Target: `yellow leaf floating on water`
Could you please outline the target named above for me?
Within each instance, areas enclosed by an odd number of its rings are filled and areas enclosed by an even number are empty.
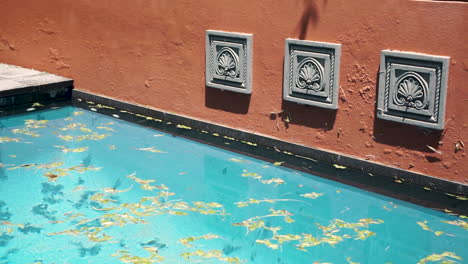
[[[361,264],[357,262],[353,262],[351,259],[351,257],[349,257],[346,259],[349,264]]]
[[[42,103],[36,102],[32,104],[32,107],[40,107],[45,105],[40,104]]]
[[[277,186],[285,183],[284,180],[283,180],[279,178],[271,178],[273,179],[265,180],[261,180],[262,183],[267,184],[275,183],[275,186]]]
[[[105,194],[101,193],[97,193],[90,197],[91,202],[92,201],[94,201],[102,204],[106,204],[110,202],[115,202],[117,201],[109,198],[104,198]]]
[[[22,129],[14,129],[13,128],[12,133],[17,134],[22,134],[27,135],[33,137],[38,137],[41,135],[39,134],[38,134],[34,131],[30,131],[29,128],[24,128]]]
[[[279,245],[277,244],[273,244],[270,240],[266,239],[264,240],[256,240],[256,243],[265,245],[270,248],[275,250],[279,248]]]
[[[261,219],[264,219],[262,218],[277,217],[284,217],[285,222],[288,223],[294,222],[294,221],[290,216],[294,215],[293,214],[285,210],[276,210],[272,208],[268,210],[272,213],[267,215],[261,216],[256,216],[243,221],[239,223],[234,223],[231,225],[236,226],[242,226],[247,228],[247,232],[253,231],[261,228],[273,232],[273,235],[277,235],[277,231],[278,231],[282,228],[280,227],[270,227],[265,225],[265,221]]]
[[[139,178],[135,176],[136,174],[137,173],[133,173],[129,175],[126,176],[129,178],[133,180],[137,183],[140,184],[140,188],[144,190],[148,190],[151,191],[154,189],[166,190],[168,189],[166,186],[162,185],[155,185],[153,186],[149,184],[154,182],[156,181],[152,179],[148,180],[144,180]]]
[[[463,259],[455,254],[456,253],[450,252],[444,252],[440,254],[432,254],[420,260],[417,264],[425,264],[429,262],[435,262],[437,261],[441,263],[442,264],[450,264],[459,263],[454,260],[461,260]]]
[[[114,207],[102,208],[90,207],[94,210],[99,211],[108,211],[119,210],[122,208],[118,207]]]
[[[247,141],[243,141],[243,140],[240,142],[251,146],[257,146],[257,144],[252,142]]]
[[[83,186],[79,186],[75,187],[72,191],[73,192],[84,190],[87,189]]]
[[[59,138],[65,141],[71,141],[75,138],[73,136],[67,135],[66,136],[58,135]]]
[[[102,190],[106,193],[110,193],[114,194],[127,192],[131,190],[133,188],[131,187],[128,188],[123,190],[118,190],[114,188],[105,188]]]
[[[283,244],[285,242],[301,240],[301,236],[299,235],[285,234],[287,235],[278,235],[278,234],[273,236],[273,239],[278,241],[278,243]]]
[[[168,153],[163,151],[153,148],[155,147],[149,147],[147,148],[137,148],[137,150],[144,151],[146,151],[154,153]]]
[[[441,221],[441,222],[457,226],[461,227],[468,231],[468,222],[464,221],[465,220],[457,219],[459,220],[447,221]]]
[[[250,161],[240,159],[234,158],[229,159],[230,161],[242,163],[250,163]]]
[[[307,197],[305,198],[315,199],[324,195],[324,193],[320,193],[312,192],[310,193],[302,194],[299,196]]]
[[[84,112],[82,111],[75,111],[71,114],[74,116],[78,116],[84,114]]]
[[[96,128],[98,129],[110,131],[116,131],[112,128],[103,126],[97,126]]]
[[[155,251],[150,250],[149,247],[144,247],[142,248],[152,254],[148,257],[145,257],[137,256],[129,254],[129,252],[125,250],[119,250],[111,256],[119,257],[119,260],[124,263],[141,264],[149,264],[157,262],[160,262],[164,261],[164,257],[161,256]]]
[[[218,250],[213,250],[205,251],[201,250],[197,250],[193,252],[185,252],[180,255],[189,261],[194,261],[194,257],[199,257],[205,259],[216,259],[222,262],[232,263],[236,264],[240,264],[245,262],[236,257],[228,257],[223,255],[222,251]]]
[[[336,164],[333,164],[333,166],[337,169],[346,169],[347,167]]]
[[[11,142],[16,142],[16,143],[20,142],[20,139],[18,138],[1,137],[0,137],[0,143]]]
[[[25,120],[25,125],[27,128],[31,128],[35,129],[40,128],[45,128],[49,122],[49,120],[39,120],[27,119],[29,120]]]
[[[97,170],[102,169],[93,166],[89,166],[87,167],[83,165],[85,164],[82,164],[74,166],[67,168],[56,168],[43,174],[43,175],[49,179],[49,181],[56,181],[58,178],[69,175],[69,173],[73,171],[75,172],[82,173],[86,171],[93,170]],[[59,166],[63,165],[60,163],[55,163],[61,165],[57,165]],[[42,167],[36,166],[37,168],[41,168]]]
[[[364,240],[371,236],[376,234],[366,229],[360,231],[360,228],[367,228],[371,224],[379,224],[383,223],[383,220],[367,218],[361,219],[356,223],[351,223],[338,219],[334,219],[328,226],[324,226],[318,225],[318,227],[323,233],[324,237],[315,237],[312,235],[303,233],[300,241],[295,247],[300,250],[306,251],[308,247],[313,247],[322,244],[328,244],[333,246],[341,242],[345,239],[349,239],[354,237],[355,240]],[[343,230],[341,229],[348,229],[353,230],[357,235],[353,236],[347,234],[339,235],[337,234]]]
[[[279,166],[283,164],[285,162],[283,161],[277,161],[279,162],[274,162],[273,165],[275,166]]]
[[[193,129],[192,128],[188,126],[182,125],[180,125],[180,124],[175,127],[179,128],[189,130]]]
[[[79,129],[83,131],[84,132],[88,132],[86,131],[92,132],[88,127],[87,129],[86,124],[82,123],[73,123],[61,128],[59,128],[59,130],[64,131],[75,130]]]
[[[201,236],[195,237],[190,237],[179,239],[179,241],[177,241],[187,247],[192,247],[195,246],[191,244],[191,243],[201,239],[208,240],[213,239],[220,238],[220,236],[213,234],[206,234]]]
[[[250,177],[254,179],[261,179],[262,177],[262,176],[258,174],[253,172],[249,172],[245,170],[243,171],[244,173],[240,175],[243,177]]]
[[[427,226],[428,221],[424,221],[422,222],[417,222],[418,225],[424,230],[432,232],[437,236],[439,236],[445,233],[446,232],[440,231],[435,231],[429,228],[428,224]]]
[[[105,108],[105,109],[116,110],[114,109],[116,108],[112,107],[106,105],[98,104],[94,106],[100,109]]]
[[[74,148],[75,149],[69,148],[64,147],[66,146],[54,146],[54,147],[62,149],[62,152],[69,153],[67,152],[78,153],[84,152],[88,150],[88,147]]]
[[[418,225],[421,226],[422,229],[428,231],[433,231],[426,225],[427,221],[423,221],[425,222],[417,222]]]
[[[249,206],[251,204],[270,203],[274,203],[278,201],[290,201],[292,200],[284,199],[265,199],[259,200],[251,198],[248,199],[250,200],[243,202],[236,202],[235,204],[240,208]]]

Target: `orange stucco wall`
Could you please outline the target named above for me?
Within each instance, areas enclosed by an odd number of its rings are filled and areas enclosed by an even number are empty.
[[[183,0],[99,0],[0,0],[0,62],[48,71],[75,79],[76,88],[236,128],[268,135],[288,141],[345,154],[468,184],[468,163],[464,150],[455,152],[455,142],[459,140],[468,143],[468,3],[400,0],[204,0],[195,1]],[[380,52],[383,48],[451,56],[446,117],[446,129],[442,132],[432,132],[375,118],[376,91]],[[288,37],[330,42],[342,43],[342,50],[339,110],[335,112],[282,101],[282,88],[284,39]],[[235,94],[205,87],[205,32],[208,29],[253,33],[253,94],[249,96]],[[291,121],[288,125],[281,118],[271,119],[271,112],[287,111]],[[433,153],[426,145],[439,149],[443,154]]]

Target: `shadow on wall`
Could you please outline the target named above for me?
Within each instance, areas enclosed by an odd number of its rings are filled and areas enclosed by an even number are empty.
[[[430,147],[437,149],[442,144],[441,140],[444,134],[444,130],[440,131],[422,128],[419,128],[415,126],[379,119],[375,115],[374,128],[373,127],[375,141],[384,144],[394,146],[399,146],[403,148],[415,150],[426,153],[426,159],[430,162],[436,162],[441,160],[437,156],[438,154],[433,151]]]
[[[225,111],[238,114],[247,114],[249,107],[250,103],[251,95],[247,94],[243,94],[225,90],[222,90],[205,86],[205,106],[209,108]]]
[[[425,153],[426,159],[430,162],[436,162],[441,161],[437,156],[438,154],[433,151],[430,147],[437,149],[441,145],[445,130],[437,130],[422,128],[416,126],[400,123],[390,121],[377,118],[377,103],[374,109],[374,125],[373,130],[374,140],[379,143],[394,146],[399,146],[403,148],[419,151]],[[375,92],[376,90],[375,98],[378,98],[379,76],[379,72],[377,72],[376,81],[377,79]]]
[[[282,120],[287,128],[289,124],[301,125],[313,128],[318,128],[323,129],[327,131],[332,130],[334,126],[336,117],[336,110],[321,108],[313,106],[299,104],[282,100],[282,107],[283,111],[281,115]]]
[[[296,31],[297,34],[299,39],[303,40],[306,38],[309,27],[311,25],[315,27],[318,23],[319,19],[319,7],[317,1],[319,0],[303,0],[305,5],[304,10],[299,21]],[[328,1],[329,0],[323,0],[323,5],[326,6]]]

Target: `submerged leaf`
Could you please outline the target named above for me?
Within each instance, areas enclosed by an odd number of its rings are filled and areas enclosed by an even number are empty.
[[[324,193],[320,193],[312,192],[310,193],[302,194],[299,196],[307,197],[305,198],[315,199],[324,195]]]
[[[333,166],[337,169],[346,169],[347,167],[336,164],[333,164]]]
[[[11,142],[20,142],[20,139],[18,138],[1,137],[0,137],[0,143]]]
[[[163,151],[153,148],[155,147],[148,147],[146,148],[137,148],[137,150],[144,151],[146,151],[154,153],[168,153]]]
[[[456,253],[450,252],[444,252],[440,254],[432,254],[420,260],[417,264],[425,264],[429,262],[433,262],[437,261],[443,264],[454,263],[459,263],[455,261],[454,260],[454,259],[459,260],[463,259],[455,254]]]

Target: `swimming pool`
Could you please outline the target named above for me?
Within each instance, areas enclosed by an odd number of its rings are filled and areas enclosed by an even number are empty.
[[[440,212],[390,198],[280,166],[282,162],[270,163],[161,132],[71,106],[35,112],[0,119],[0,263],[244,263],[394,263],[464,263],[468,257],[468,219]]]

